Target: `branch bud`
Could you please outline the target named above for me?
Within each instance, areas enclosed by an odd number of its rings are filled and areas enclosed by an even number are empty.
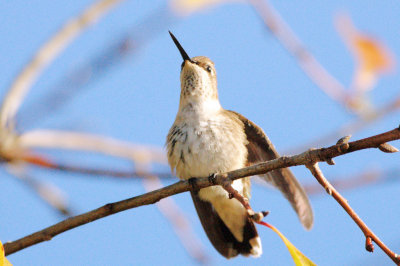
[[[381,150],[383,152],[388,153],[392,153],[400,151],[395,147],[387,143],[383,143],[378,146],[379,150]]]

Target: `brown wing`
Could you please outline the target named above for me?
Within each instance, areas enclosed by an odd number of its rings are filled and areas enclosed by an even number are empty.
[[[258,235],[257,231],[252,221],[251,221],[249,217],[243,229],[243,242],[238,242],[231,232],[221,219],[210,203],[200,199],[196,192],[191,192],[191,194],[194,204],[202,225],[210,241],[218,252],[226,258],[231,258],[240,254],[247,256],[251,254],[252,247],[250,241],[252,239]]]
[[[292,173],[289,168],[285,168],[268,172],[266,175],[261,175],[260,177],[278,188],[288,200],[297,214],[301,222],[305,228],[310,229],[313,224],[313,212],[307,196],[305,192]],[[233,111],[227,111],[240,119],[243,123],[246,136],[249,143],[247,144],[248,154],[248,164],[250,165],[264,161],[271,160],[279,157],[279,155],[275,148],[261,128],[243,116]]]

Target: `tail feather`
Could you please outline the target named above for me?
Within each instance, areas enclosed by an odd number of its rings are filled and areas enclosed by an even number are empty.
[[[194,204],[202,225],[210,241],[220,254],[227,258],[235,257],[239,254],[246,256],[251,255],[257,257],[261,255],[261,243],[257,231],[253,222],[248,217],[243,229],[243,241],[239,242],[224,223],[210,203],[199,198],[196,192],[191,192],[191,194]]]

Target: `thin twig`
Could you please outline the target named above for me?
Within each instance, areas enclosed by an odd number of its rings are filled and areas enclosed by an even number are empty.
[[[48,41],[39,49],[33,58],[24,68],[11,85],[10,89],[3,102],[0,112],[0,127],[13,126],[11,123],[24,97],[32,85],[46,67],[66,48],[68,44],[89,26],[95,23],[100,17],[104,15],[122,0],[101,0],[94,3],[79,16],[69,21]]]
[[[171,14],[170,10],[166,4],[161,4],[159,7],[138,21],[136,19],[132,21],[133,25],[120,37],[116,38],[110,38],[110,43],[100,46],[104,46],[101,51],[83,62],[76,65],[60,79],[46,89],[46,96],[39,100],[32,103],[25,107],[25,113],[18,117],[19,122],[24,128],[28,128],[40,120],[41,123],[48,118],[50,113],[53,114],[84,90],[97,87],[87,85],[104,77],[103,73],[110,71],[121,63],[126,60],[132,60],[132,56],[142,50],[140,49],[161,33],[165,33],[169,27],[179,19]]]
[[[310,79],[330,97],[336,101],[346,106],[346,103],[348,98],[348,94],[344,86],[323,67],[301,42],[300,40],[291,29],[273,8],[271,4],[264,0],[249,0],[249,3],[253,6],[263,22],[284,47],[297,61],[299,65]]]
[[[269,213],[265,211],[259,212],[255,212],[250,205],[248,199],[240,194],[237,190],[233,188],[231,184],[233,182],[229,179],[225,179],[220,185],[228,192],[229,198],[233,198],[239,201],[243,206],[246,210],[249,217],[254,221],[258,223],[259,222]]]
[[[30,189],[47,205],[53,210],[62,215],[68,217],[73,215],[66,196],[64,192],[59,188],[53,184],[39,180],[30,175],[28,175],[24,164],[8,164],[6,169],[12,176],[17,178],[22,182]]]
[[[325,161],[338,156],[363,149],[372,148],[376,148],[383,143],[400,139],[400,127],[378,135],[348,143],[341,143],[325,148],[309,150],[298,155],[290,156],[285,156],[269,161],[261,163],[248,167],[220,174],[215,174],[211,183],[208,177],[196,179],[196,187],[199,189],[214,185],[223,185],[227,180],[232,181],[240,178],[267,173],[269,171],[282,168],[299,165],[305,165]],[[121,201],[104,205],[104,206],[94,210],[68,219],[30,235],[4,245],[6,255],[8,255],[35,244],[48,240],[61,233],[79,226],[121,211],[145,205],[152,204],[166,197],[187,191],[192,190],[192,184],[187,181],[181,181],[166,187],[135,197]]]
[[[175,233],[178,237],[182,244],[185,249],[191,257],[201,264],[206,264],[209,262],[209,258],[204,250],[204,247],[201,242],[198,238],[194,233],[190,224],[188,220],[184,214],[180,209],[172,198],[168,197],[156,203],[158,209],[171,224]],[[147,192],[155,189],[160,188],[162,184],[157,176],[152,175],[147,178],[143,179],[143,184]]]
[[[342,126],[338,129],[323,136],[315,138],[311,141],[294,148],[292,148],[286,151],[289,154],[297,153],[309,147],[321,146],[331,142],[341,136],[355,133],[380,120],[388,115],[399,111],[400,107],[400,95],[397,95],[393,100],[371,113],[368,117],[361,117],[359,116],[352,121]]]
[[[107,204],[99,208],[77,216],[72,217],[47,228],[20,239],[15,241],[4,244],[5,254],[8,255],[30,246],[41,242],[50,240],[55,236],[63,232],[70,230],[74,228],[119,212],[133,208],[155,203],[166,197],[191,190],[191,185],[186,181],[181,181],[174,184],[139,196],[113,203]],[[203,187],[206,187],[206,182],[208,185],[208,178],[203,178]]]
[[[131,178],[150,178],[154,176],[161,178],[170,179],[174,177],[171,173],[161,172],[157,173],[152,171],[151,173],[144,171],[129,171],[115,170],[94,168],[72,165],[61,164],[59,163],[49,162],[46,164],[34,164],[40,167],[50,168],[59,171],[83,174],[97,177],[100,176],[107,176],[124,179]]]
[[[340,191],[346,190],[350,190],[373,184],[375,184],[379,182],[383,182],[389,178],[385,177],[386,173],[376,169],[367,169],[362,172],[352,176],[347,176],[342,178],[338,178],[330,179],[333,186],[337,189],[342,190]],[[310,184],[303,184],[303,187],[307,194],[310,195],[320,194],[324,191],[319,184],[314,183]]]
[[[64,149],[95,152],[131,160],[142,163],[155,163],[166,164],[167,162],[165,154],[162,148],[140,145],[136,145],[129,142],[123,141],[108,137],[85,133],[51,130],[37,130],[33,131],[29,131],[19,136],[18,141],[20,146],[27,149],[38,148],[54,148]]]
[[[362,220],[357,214],[351,207],[348,203],[346,199],[334,188],[324,176],[317,163],[309,163],[311,164],[306,164],[306,166],[321,185],[323,187],[324,187],[328,194],[332,196],[343,208],[358,226],[361,230],[366,238],[366,247],[367,251],[372,252],[374,248],[371,240],[375,242],[396,264],[400,264],[400,260],[397,254],[390,250],[373,232]]]

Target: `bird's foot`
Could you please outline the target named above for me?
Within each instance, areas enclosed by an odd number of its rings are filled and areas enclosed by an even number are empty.
[[[208,177],[208,179],[210,184],[215,185],[216,185],[216,179],[215,175],[217,174],[214,173],[212,174]]]

